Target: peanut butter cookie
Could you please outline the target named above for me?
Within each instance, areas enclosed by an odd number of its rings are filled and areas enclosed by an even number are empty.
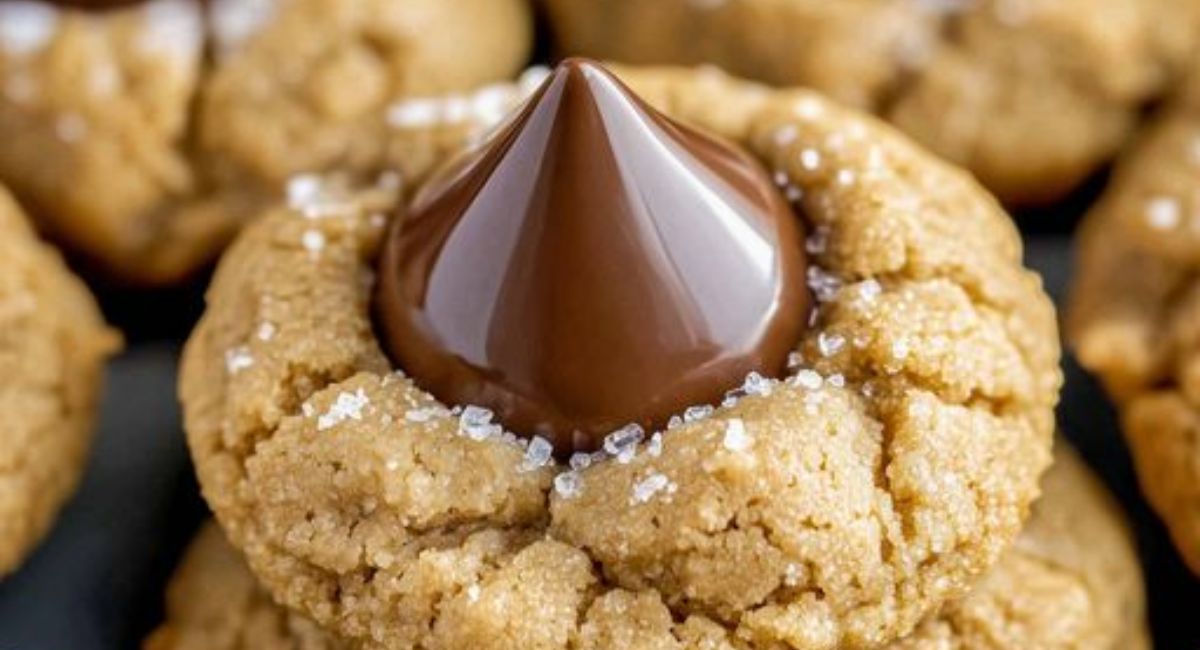
[[[853,106],[875,112],[939,154],[967,168],[1004,201],[1015,204],[1042,203],[1063,196],[1110,158],[1130,134],[1141,105],[1164,90],[1200,31],[1200,11],[1188,0],[780,0],[543,0],[562,52],[635,63],[717,64],[737,74],[779,85],[811,86]]]
[[[1121,164],[1109,191],[1087,218],[1079,240],[1077,269],[1068,316],[1068,334],[1081,364],[1098,375],[1117,402],[1144,492],[1171,530],[1179,550],[1194,571],[1200,573],[1200,407],[1200,341],[1195,334],[1200,264],[1200,90],[1195,85],[1160,117],[1158,122]]]
[[[884,125],[803,90],[775,91],[710,71],[621,69],[623,84],[593,63],[568,62],[511,118],[496,107],[521,102],[520,86],[400,106],[389,146],[400,173],[363,192],[311,177],[293,181],[290,205],[272,209],[241,235],[219,266],[205,314],[185,349],[180,386],[189,442],[206,498],[227,534],[273,596],[353,644],[397,648],[555,648],[649,644],[665,630],[687,647],[873,648],[901,637],[947,602],[962,596],[1018,534],[1048,463],[1060,377],[1055,315],[1037,277],[1022,267],[1020,238],[1002,209],[963,172],[942,163]],[[708,375],[645,380],[676,361],[667,355],[689,355]],[[737,309],[712,315],[702,300],[730,289],[744,287]],[[630,385],[646,389],[646,413],[606,409],[628,398]],[[569,203],[597,186],[612,187],[607,204]],[[697,402],[669,417],[677,393],[659,390],[665,380]],[[631,422],[600,438],[594,433],[614,411]],[[811,300],[796,299],[790,273],[802,273]],[[778,333],[794,338],[785,362],[772,347]],[[617,261],[588,242],[616,237]],[[783,225],[776,202],[789,201],[797,222]],[[434,394],[473,397],[471,403],[438,400]],[[596,350],[630,365],[623,373]]]
[[[1110,496],[1071,451],[1061,448],[1042,482],[1044,497],[1036,503],[1031,517],[1014,545],[968,595],[922,623],[911,636],[887,646],[891,650],[951,650],[960,648],[1138,650],[1150,648],[1144,620],[1144,598],[1141,573],[1126,524]],[[167,622],[147,641],[146,650],[331,650],[344,647],[306,620],[279,607],[255,581],[247,566],[214,525],[207,525],[195,541],[167,591]],[[740,647],[733,643],[706,646],[686,645],[651,599],[623,593],[600,600],[606,605],[592,607],[569,646],[575,649],[662,649]]]
[[[208,523],[198,534],[172,579],[167,592],[166,622],[145,641],[145,650],[332,650],[342,647],[312,623],[276,605],[267,592],[260,587],[239,554],[225,539],[217,526]]]
[[[102,381],[104,362],[119,346],[119,337],[105,326],[94,301],[82,283],[69,273],[58,254],[38,240],[12,198],[0,187],[0,378],[0,405],[5,411],[5,424],[0,435],[0,578],[15,569],[49,529],[63,504],[74,491],[83,472]]]
[[[39,226],[121,279],[144,284],[171,284],[212,259],[238,228],[243,217],[281,190],[280,179],[296,171],[316,171],[335,164],[350,171],[372,167],[375,152],[364,150],[365,133],[382,128],[386,106],[398,97],[463,88],[508,75],[523,63],[530,44],[528,8],[519,0],[472,0],[450,3],[433,0],[214,0],[206,6],[195,0],[148,0],[106,9],[82,9],[40,0],[0,1],[0,139],[0,177],[31,210]]]

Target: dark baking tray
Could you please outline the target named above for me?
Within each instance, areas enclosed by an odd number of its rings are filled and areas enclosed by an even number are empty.
[[[187,541],[205,515],[184,446],[174,388],[178,349],[200,308],[200,283],[184,290],[153,295],[101,291],[109,317],[127,331],[131,346],[112,366],[95,450],[82,490],[66,510],[53,534],[19,573],[0,584],[0,650],[132,650],[160,618],[163,586]],[[1200,582],[1191,578],[1170,546],[1163,528],[1142,501],[1112,411],[1096,384],[1068,360],[1066,366],[1068,382],[1060,412],[1061,427],[1121,500],[1134,523],[1147,577],[1153,627],[1159,649],[1200,650]],[[1028,262],[1043,273],[1052,294],[1061,300],[1070,267],[1068,238],[1060,234],[1040,234],[1029,237]]]

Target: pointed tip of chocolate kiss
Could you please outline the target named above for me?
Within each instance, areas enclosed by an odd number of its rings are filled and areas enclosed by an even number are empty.
[[[507,126],[450,172],[431,180],[409,214],[393,227],[381,257],[376,306],[382,342],[395,361],[421,386],[446,403],[487,406],[509,431],[549,438],[560,455],[598,447],[606,434],[629,423],[660,429],[670,416],[696,404],[717,403],[751,371],[777,376],[804,330],[810,306],[801,225],[760,165],[744,152],[670,120],[640,100],[608,71],[587,59],[567,59]]]

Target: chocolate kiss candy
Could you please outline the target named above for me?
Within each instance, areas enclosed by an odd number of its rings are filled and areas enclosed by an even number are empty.
[[[512,121],[488,142],[430,181],[416,198],[410,212],[394,222],[381,258],[375,308],[384,346],[416,383],[446,403],[489,407],[508,430],[550,439],[559,455],[596,449],[608,433],[633,422],[653,430],[690,405],[716,403],[752,371],[778,376],[805,327],[810,308],[801,226],[762,168],[744,153],[674,122],[649,107],[608,72],[590,61],[568,60],[561,65]]]

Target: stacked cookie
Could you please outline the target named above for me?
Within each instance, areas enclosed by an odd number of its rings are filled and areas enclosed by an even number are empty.
[[[973,180],[880,123],[807,91],[770,89],[707,70],[621,68],[613,75],[586,61],[568,61],[535,89],[531,73],[524,84],[402,104],[389,147],[409,181],[407,201],[391,181],[365,189],[344,177],[296,179],[289,202],[256,219],[224,257],[209,293],[209,306],[185,352],[180,385],[190,446],[204,493],[229,541],[209,530],[197,542],[172,589],[169,619],[149,647],[609,648],[1058,647],[1128,648],[1145,644],[1140,575],[1124,525],[1093,478],[1064,450],[1047,478],[1061,375],[1054,312],[1036,276],[1022,268],[1020,239],[1004,211]],[[803,279],[813,300],[795,343],[776,372],[770,362],[677,412],[672,405],[599,438],[534,417],[533,433],[509,430],[507,423],[537,413],[612,404],[605,383],[563,402],[558,384],[540,385],[533,407],[507,395],[533,395],[526,364],[561,338],[562,299],[586,313],[577,291],[556,289],[580,268],[606,269],[614,283],[665,248],[678,266],[703,243],[677,235],[628,249],[624,264],[588,266],[593,252],[579,252],[564,264],[538,241],[576,242],[545,219],[543,206],[582,216],[578,181],[612,188],[615,232],[669,232],[672,217],[655,212],[662,187],[717,213],[765,260],[784,258],[788,242],[761,235],[772,221],[743,198],[764,190],[782,196],[805,229]],[[627,333],[593,329],[556,358],[596,349],[619,357],[621,337],[661,332],[662,304],[642,302],[643,326]],[[707,262],[735,276],[740,262],[713,248]],[[786,264],[756,280],[773,287]],[[535,272],[541,263],[561,264],[558,275]],[[580,120],[605,129],[579,136]],[[599,284],[583,296],[608,301]],[[214,598],[226,583],[238,598]],[[544,343],[521,347],[521,332]],[[436,392],[474,396],[448,402]],[[618,201],[641,196],[637,211]],[[496,102],[519,110],[508,120]]]

